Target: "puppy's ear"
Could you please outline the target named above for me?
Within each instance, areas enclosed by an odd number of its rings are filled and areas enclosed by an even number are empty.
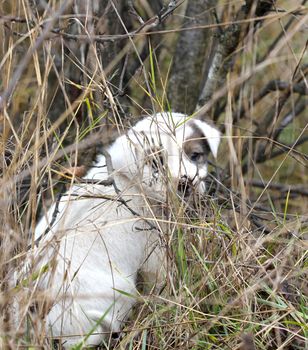
[[[216,136],[213,136],[213,134],[209,135],[210,136],[204,135],[206,136],[212,153],[216,160],[218,152],[218,150],[221,138],[220,133],[219,134],[218,130],[212,129],[218,132],[217,133]]]
[[[206,138],[207,141],[211,151],[214,157],[217,158],[218,150],[219,145],[221,140],[221,135],[219,130],[214,127],[203,121],[195,119],[194,121],[198,127],[202,132]]]

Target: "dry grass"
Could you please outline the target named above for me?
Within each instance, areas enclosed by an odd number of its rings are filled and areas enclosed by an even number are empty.
[[[256,125],[271,108],[277,108],[283,92],[273,92],[256,104],[252,103],[253,98],[272,78],[290,81],[298,66],[307,64],[307,47],[305,43],[307,31],[307,5],[301,12],[281,17],[279,12],[266,21],[264,25],[245,39],[238,50],[234,69],[225,88],[226,104],[217,123],[226,128],[218,168],[220,186],[214,180],[206,200],[188,209],[173,201],[168,204],[173,214],[166,237],[169,244],[169,272],[165,288],[160,295],[144,295],[134,310],[134,316],[125,327],[122,340],[109,339],[114,349],[243,349],[278,349],[303,350],[308,348],[308,290],[307,249],[308,227],[307,178],[307,143],[287,151],[278,157],[257,164],[254,157],[263,139],[271,138],[275,129],[260,135],[252,135]],[[123,131],[125,125],[135,122],[130,112],[138,115],[154,110],[168,109],[172,101],[167,101],[166,90],[170,60],[169,46],[175,45],[175,34],[163,35],[159,54],[150,50],[149,56],[128,81],[130,91],[125,98],[115,97],[113,86],[121,74],[120,59],[124,54],[140,52],[148,43],[141,38],[126,41],[119,53],[103,67],[97,57],[92,55],[91,67],[74,54],[84,48],[73,41],[66,41],[57,35],[47,38],[48,30],[31,19],[39,19],[43,23],[54,16],[42,8],[36,15],[30,2],[14,0],[0,4],[3,13],[16,19],[0,18],[1,31],[0,70],[1,93],[6,103],[0,110],[1,144],[0,219],[1,223],[0,242],[0,348],[15,349],[19,343],[20,349],[53,349],[40,330],[42,320],[29,318],[24,332],[18,333],[11,325],[8,311],[14,297],[22,291],[21,286],[12,287],[9,282],[17,266],[23,263],[39,214],[55,199],[63,181],[62,172],[67,168],[91,163],[99,140],[107,144],[113,137],[114,128]],[[294,144],[297,139],[307,135],[307,107],[284,130],[276,143]],[[259,63],[257,58],[265,55],[272,42],[269,32],[275,37],[281,32],[281,27],[293,16],[295,20],[265,60]],[[299,8],[300,1],[278,1],[278,7],[287,11]],[[293,91],[282,111],[282,115],[295,108],[298,97]],[[28,309],[36,295],[25,294],[24,310]],[[249,153],[247,173],[242,173],[242,156]],[[237,112],[243,107],[246,111],[246,117],[237,122]],[[71,80],[76,71],[83,73],[81,82]],[[265,183],[262,189],[250,185],[254,180]],[[64,17],[60,22],[61,26],[67,26],[70,18]],[[264,153],[268,155],[274,145],[266,145]],[[281,188],[271,188],[273,183],[283,184]],[[51,8],[57,8],[57,2],[50,1]],[[89,47],[95,51],[95,44],[90,42]],[[27,19],[18,23],[17,17]],[[98,141],[97,130],[102,133]],[[106,121],[108,115],[112,128]],[[63,17],[69,12],[62,10]],[[303,80],[307,87],[307,76]],[[222,7],[230,6],[221,2]],[[276,119],[272,124],[279,125]]]

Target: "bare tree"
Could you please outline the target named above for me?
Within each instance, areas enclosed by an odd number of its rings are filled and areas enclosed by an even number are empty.
[[[172,104],[173,110],[181,111],[190,114],[194,111],[199,98],[202,84],[206,73],[207,59],[210,55],[212,44],[213,30],[210,28],[214,17],[212,12],[215,8],[215,1],[208,1],[192,0],[187,3],[184,19],[183,29],[192,27],[205,26],[209,28],[198,28],[192,31],[191,29],[180,32],[175,51],[173,55],[172,66],[169,83],[168,97]]]

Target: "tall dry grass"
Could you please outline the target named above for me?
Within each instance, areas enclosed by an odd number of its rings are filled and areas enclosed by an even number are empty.
[[[277,1],[277,12],[272,12],[261,28],[251,30],[238,49],[234,69],[212,103],[222,107],[217,123],[225,132],[217,167],[210,176],[207,196],[190,208],[173,201],[167,204],[172,212],[168,231],[169,269],[165,288],[160,295],[142,295],[134,311],[134,316],[126,325],[121,339],[109,339],[108,346],[115,349],[308,349],[307,310],[307,235],[308,231],[307,174],[307,142],[295,148],[297,140],[307,136],[307,96],[292,90],[280,113],[293,119],[282,130],[279,139],[267,143],[258,163],[257,156],[265,141],[273,140],[276,128],[262,130],[263,117],[273,109],[279,109],[284,90],[276,88],[259,101],[253,100],[269,81],[282,80],[291,83],[297,73],[307,92],[307,2],[293,1]],[[49,1],[45,8],[31,2],[14,0],[1,3],[0,115],[1,119],[1,163],[0,218],[1,222],[0,245],[0,347],[4,349],[52,349],[52,343],[41,330],[44,319],[26,314],[32,306],[32,300],[41,300],[23,285],[12,286],[11,280],[18,266],[23,265],[37,220],[63,188],[75,180],[64,176],[68,168],[91,164],[100,143],[106,144],[141,114],[172,109],[172,101],[168,101],[166,91],[171,56],[170,47],[175,47],[176,35],[172,32],[159,37],[159,45],[152,47],[142,36],[125,40],[115,56],[103,66],[97,55],[97,43],[70,40],[50,30],[57,28],[70,29],[74,24],[69,10],[70,2]],[[114,85],[122,84],[120,59],[141,54],[147,44],[150,49],[147,57],[127,82],[129,89],[125,97],[115,92]],[[27,320],[21,329],[12,326],[12,301],[17,297],[24,301],[20,307]],[[151,15],[151,2],[139,3],[138,10],[143,9],[143,16]],[[270,157],[280,144],[290,145],[277,158]],[[239,4],[219,2],[219,9],[227,12]],[[178,24],[178,16],[168,19],[167,29]],[[86,50],[92,52],[90,61],[83,60]],[[280,126],[280,119],[270,125]],[[277,37],[276,46],[270,48]],[[296,114],[296,107],[303,106]],[[180,7],[178,15],[184,14]]]

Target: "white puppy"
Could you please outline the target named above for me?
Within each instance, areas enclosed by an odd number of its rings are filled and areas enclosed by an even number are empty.
[[[210,152],[216,157],[220,140],[220,133],[213,127],[202,121],[191,119],[180,113],[161,113],[144,119],[139,122],[124,135],[119,137],[108,149],[113,169],[112,175],[107,173],[105,157],[101,156],[98,162],[86,175],[86,179],[105,180],[111,175],[115,185],[107,186],[92,182],[74,185],[62,198],[55,213],[55,203],[38,224],[35,233],[38,245],[32,253],[32,285],[43,295],[37,301],[37,311],[44,309],[45,314],[47,335],[61,339],[61,343],[68,347],[82,341],[88,345],[99,345],[109,332],[119,332],[131,309],[135,302],[137,272],[141,272],[146,282],[153,283],[165,276],[165,252],[162,238],[166,233],[161,223],[164,218],[166,193],[181,184],[193,186],[201,192],[205,190],[204,180],[207,174],[207,159]],[[46,305],[42,309],[42,299]]]

